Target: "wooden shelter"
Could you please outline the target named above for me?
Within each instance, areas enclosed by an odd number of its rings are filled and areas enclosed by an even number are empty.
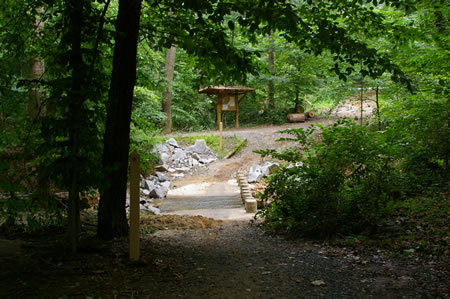
[[[236,128],[240,127],[239,126],[239,104],[245,97],[249,92],[253,92],[256,90],[250,87],[240,86],[209,86],[205,88],[199,90],[199,93],[204,93],[212,100],[216,103],[217,107],[217,122],[219,126],[221,122],[221,112],[235,112],[236,120]]]

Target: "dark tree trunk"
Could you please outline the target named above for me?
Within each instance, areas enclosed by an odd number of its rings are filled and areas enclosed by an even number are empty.
[[[269,79],[268,86],[269,109],[270,112],[274,111],[275,107],[275,103],[274,96],[275,92],[274,87],[274,81],[273,77],[275,76],[274,65],[274,43],[273,34],[271,33],[269,41],[268,60],[268,66],[271,78]]]
[[[297,86],[295,89],[295,102],[294,113],[299,113],[298,109],[299,109],[301,102],[300,104],[299,95],[299,89]],[[301,113],[303,112],[302,110]]]
[[[103,167],[104,181],[101,191],[98,216],[98,238],[103,239],[111,239],[118,236],[125,236],[128,232],[128,226],[126,217],[125,204],[126,198],[130,127],[133,93],[136,77],[136,64],[137,44],[141,7],[141,0],[119,0],[119,9],[117,21],[112,76],[109,94],[108,106],[104,140]]]
[[[69,136],[71,164],[71,179],[69,187],[69,228],[68,230],[72,251],[76,252],[77,248],[79,228],[80,227],[79,198],[79,162],[80,136],[80,125],[81,111],[83,100],[82,94],[83,76],[81,45],[81,29],[83,25],[83,6],[84,0],[72,0],[69,4],[70,26],[69,33],[71,40],[70,68],[72,71],[72,78],[71,89],[69,93],[69,103],[70,112],[69,117],[70,121]]]
[[[39,82],[43,77],[45,70],[45,62],[43,58],[39,57],[35,57],[30,60],[29,64],[28,79],[33,81],[30,87],[30,101],[28,104],[28,111],[31,117],[34,118],[42,116],[46,113],[46,108],[41,101],[41,85]],[[43,203],[48,204],[50,199],[50,182],[48,170],[44,167],[40,167],[38,170],[38,188],[37,193],[39,200]],[[40,15],[37,15],[35,23],[35,32],[37,36],[44,28],[44,21],[42,20]],[[40,14],[44,12],[43,8],[40,8],[36,11]],[[44,136],[47,142],[51,142],[49,136]]]

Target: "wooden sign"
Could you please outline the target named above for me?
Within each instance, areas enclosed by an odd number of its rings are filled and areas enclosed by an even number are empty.
[[[228,95],[230,96],[226,96],[223,98],[222,107],[222,111],[227,111],[225,112],[232,111],[236,111],[237,109],[237,100],[235,96],[233,95]]]

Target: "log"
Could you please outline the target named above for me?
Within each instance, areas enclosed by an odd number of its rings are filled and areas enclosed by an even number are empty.
[[[234,155],[239,149],[247,144],[247,139],[244,139],[223,158],[228,159]]]
[[[309,112],[305,112],[306,117],[309,118],[314,118],[315,117],[315,113],[312,111],[307,111]]]
[[[306,117],[304,113],[296,113],[292,114],[288,114],[287,117],[288,122],[304,122],[306,118]]]

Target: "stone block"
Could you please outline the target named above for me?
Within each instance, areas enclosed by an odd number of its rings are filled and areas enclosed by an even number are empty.
[[[246,199],[245,202],[245,209],[247,213],[256,213],[257,211],[257,203],[255,199],[251,198],[252,199]]]

